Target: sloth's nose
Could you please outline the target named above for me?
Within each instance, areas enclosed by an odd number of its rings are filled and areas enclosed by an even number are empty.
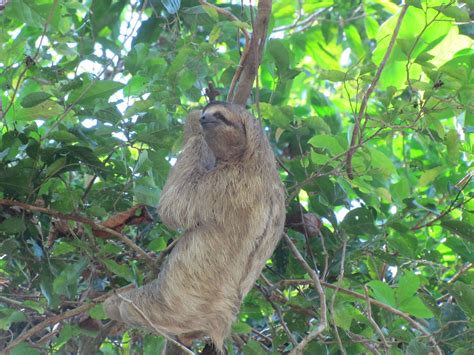
[[[206,113],[208,114],[203,114],[200,118],[200,120],[201,124],[213,122],[215,121],[215,119],[212,114]]]

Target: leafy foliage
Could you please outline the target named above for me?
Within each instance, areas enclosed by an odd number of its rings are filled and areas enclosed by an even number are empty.
[[[288,229],[289,235],[311,267],[317,267],[324,285],[329,311],[329,326],[306,346],[305,353],[372,352],[427,354],[437,345],[445,353],[472,354],[474,201],[469,184],[472,178],[472,134],[474,130],[474,53],[472,47],[472,1],[407,0],[408,8],[388,61],[382,65],[402,7],[391,1],[274,1],[268,41],[249,107],[266,127],[288,192],[289,213],[311,214],[320,224]],[[170,166],[180,147],[183,118],[188,110],[206,104],[203,91],[211,81],[224,99],[239,62],[242,43],[236,40],[238,28],[250,28],[254,9],[237,1],[217,3],[240,18],[233,22],[212,8],[193,1],[57,0],[13,0],[0,13],[0,133],[0,349],[35,324],[79,305],[107,290],[133,283],[139,285],[156,276],[152,267],[127,245],[113,238],[98,238],[91,226],[54,213],[79,214],[92,221],[103,221],[138,204],[156,206]],[[265,268],[264,277],[246,298],[233,330],[243,342],[228,342],[229,353],[262,354],[288,352],[316,326],[320,315],[320,299],[304,269],[283,242]],[[78,352],[93,342],[102,353],[137,352],[154,355],[163,345],[163,338],[136,330],[104,332],[105,317],[99,305],[77,317],[64,319],[49,330],[41,329],[16,347],[11,353]],[[158,222],[126,225],[123,232],[144,250],[160,253],[177,237]],[[349,174],[346,160],[361,103],[381,64],[383,70],[362,119]],[[20,201],[34,208],[4,203],[8,200]]]

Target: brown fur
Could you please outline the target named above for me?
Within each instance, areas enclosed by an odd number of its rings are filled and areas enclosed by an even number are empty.
[[[162,221],[170,228],[184,231],[156,280],[140,288],[126,292],[124,296],[134,302],[160,330],[170,335],[182,338],[193,338],[209,336],[220,351],[245,295],[249,292],[267,260],[274,250],[282,234],[285,217],[284,191],[277,172],[273,153],[259,122],[241,106],[225,103],[210,104],[202,112],[212,121],[221,113],[225,118],[227,124],[198,124],[201,113],[196,111],[190,113],[185,126],[184,148],[171,171],[160,198],[159,213]],[[104,307],[109,317],[133,325],[150,327],[131,305],[115,296],[105,302]]]

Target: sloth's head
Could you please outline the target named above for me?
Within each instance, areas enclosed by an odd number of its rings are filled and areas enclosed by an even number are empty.
[[[247,145],[246,124],[250,117],[246,110],[240,106],[223,102],[213,102],[204,108],[201,115],[200,122],[204,135],[205,140],[213,152],[218,161],[234,161],[240,159],[243,155]]]

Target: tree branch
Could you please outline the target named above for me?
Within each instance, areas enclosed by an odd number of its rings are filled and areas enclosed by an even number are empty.
[[[356,147],[361,136],[361,121],[365,115],[369,99],[376,87],[382,72],[391,54],[401,26],[409,5],[405,4],[402,9],[398,19],[392,36],[384,56],[369,87],[363,97],[359,111],[358,116],[356,117],[349,150],[348,150],[346,158],[346,171],[349,178],[353,180],[352,158],[357,148]]]
[[[116,237],[142,257],[147,262],[154,266],[155,259],[147,253],[126,236],[110,228],[105,227],[85,217],[74,214],[66,214],[46,208],[36,206],[13,200],[0,199],[0,205],[7,206],[15,206],[27,211],[44,213],[59,219],[66,220],[70,220],[91,226],[93,229],[106,232]]]
[[[258,68],[260,64],[265,43],[269,19],[271,14],[272,4],[272,0],[259,0],[257,14],[255,23],[253,23],[253,31],[248,50],[243,53],[239,66],[243,69],[236,71],[232,82],[238,82],[237,90],[233,93],[229,91],[228,101],[242,105],[245,105],[250,95],[254,81],[257,75]]]
[[[316,289],[320,298],[320,305],[321,311],[320,320],[318,326],[313,330],[308,333],[302,340],[290,353],[290,355],[298,355],[303,354],[303,350],[309,343],[326,329],[327,325],[327,311],[326,298],[318,273],[313,269],[309,265],[303,257],[299,251],[296,246],[286,233],[282,236],[288,245],[292,253],[297,260],[309,274]]]

